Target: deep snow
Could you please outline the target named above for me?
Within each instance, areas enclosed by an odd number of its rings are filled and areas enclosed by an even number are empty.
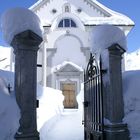
[[[107,24],[103,24],[105,25],[99,25],[93,28],[93,31],[92,29],[90,36],[91,44],[92,48],[91,46],[91,52],[93,53],[97,53],[95,54],[99,53],[99,55],[101,51],[108,48],[114,44],[116,44],[120,45],[122,49],[127,50],[126,39],[126,37],[123,31],[119,28],[115,26]]]
[[[14,140],[13,137],[13,136],[17,129],[19,125],[18,121],[20,116],[19,114],[19,110],[16,103],[15,98],[12,96],[10,96],[7,88],[7,84],[1,77],[0,79],[0,140]]]
[[[59,117],[57,121],[50,130],[46,132],[46,130],[45,129],[41,131],[41,136],[42,134],[41,139],[44,140],[46,139],[51,140],[84,140],[84,129],[82,124],[81,115],[79,111],[78,110],[74,110],[68,109],[70,110],[64,110],[63,114]],[[45,127],[44,125],[44,128],[47,127],[47,123]]]
[[[125,107],[124,105],[125,113],[124,122],[128,123],[129,129],[131,133],[132,138],[134,138],[131,140],[135,140],[134,136],[135,137],[139,137],[140,140],[140,84],[139,86],[140,80],[140,70],[136,71],[128,71],[123,73],[123,87],[124,99],[124,103]]]
[[[42,86],[38,84],[37,91],[37,97],[39,100],[39,107],[37,110],[37,117],[38,131],[40,132],[40,136],[41,140],[46,140],[46,138],[49,140],[83,140],[84,137],[82,121],[83,117],[82,116],[82,109],[83,91],[81,92],[77,98],[80,107],[79,110],[64,110],[63,106],[63,102],[64,98],[61,91],[50,88],[42,87]],[[0,125],[1,123],[0,127],[0,140],[14,140],[14,135],[19,126],[18,119],[19,121],[20,116],[19,109],[16,103],[14,93],[9,93],[7,87],[7,82],[0,78]],[[4,75],[8,75],[6,74],[10,72],[3,72]]]
[[[10,57],[11,52],[11,48],[7,47],[1,47],[0,45],[0,69],[5,70],[10,70],[10,59],[11,55]]]
[[[48,140],[56,140],[56,136],[57,136],[57,140],[62,140],[68,137],[67,139],[74,140],[82,140],[83,136],[83,127],[81,123],[82,123],[83,113],[82,107],[83,95],[83,88],[77,98],[79,105],[80,109],[78,111],[68,112],[64,110],[63,109],[63,105],[62,105],[64,97],[61,93],[61,91],[43,87],[39,85],[38,86],[38,98],[40,101],[40,107],[41,108],[37,109],[38,114],[37,115],[38,129],[40,133],[41,140],[45,140],[47,136]],[[124,122],[128,123],[129,129],[131,133],[132,140],[138,140],[140,136],[139,134],[140,130],[140,93],[139,95],[140,87],[139,85],[140,81],[140,71],[130,71],[128,72],[124,72],[123,75],[123,87],[124,95],[125,113]],[[13,140],[13,136],[19,126],[18,121],[20,115],[19,114],[19,110],[16,103],[13,92],[9,96],[9,93],[7,89],[7,84],[1,77],[0,82],[0,125],[0,132],[1,140]],[[7,72],[5,72],[5,76]],[[63,134],[63,138],[62,136],[61,134]],[[4,130],[3,128],[4,125]],[[74,138],[76,137],[77,139]]]
[[[8,10],[3,13],[1,20],[1,27],[4,35],[5,41],[9,44],[11,44],[12,39],[13,41],[14,36],[22,32],[27,30],[31,30],[41,37],[42,37],[42,28],[41,23],[39,18],[35,13],[30,10],[26,8],[20,7],[16,7],[18,8],[13,8]]]
[[[135,51],[130,53],[126,53],[125,56],[125,69],[126,71],[133,70],[140,70],[140,49],[139,49]]]
[[[41,140],[47,140],[42,138],[46,137],[44,136],[51,137],[53,136],[50,136],[60,128],[62,128],[61,133],[63,129],[63,124],[67,125],[66,122],[67,118],[68,119],[72,120],[72,116],[74,116],[73,121],[79,122],[81,123],[82,118],[83,116],[82,112],[83,92],[83,85],[81,91],[77,98],[79,105],[80,109],[76,112],[72,112],[68,114],[67,112],[63,112],[63,107],[62,103],[64,98],[59,90],[55,90],[50,88],[44,88],[40,85],[38,85],[38,99],[40,99],[40,107],[41,108],[37,109],[38,115],[37,114],[38,122],[38,129],[40,132]],[[19,112],[15,99],[13,92],[9,95],[9,93],[7,89],[7,86],[10,82],[10,84],[13,90],[13,79],[14,73],[2,70],[0,72],[0,128],[0,140],[13,140],[13,136],[16,131],[18,127]],[[138,70],[134,70],[132,71],[127,71],[123,73],[123,89],[124,95],[125,113],[124,122],[127,122],[131,133],[132,140],[139,140],[140,138],[140,92],[139,94],[140,88],[139,84],[140,82],[140,71]],[[135,55],[135,60],[131,59],[131,61],[129,61],[129,66],[131,66],[131,69],[135,69],[134,64],[139,61],[139,51],[132,53],[132,57],[130,53],[128,58],[133,58]],[[82,125],[74,122],[73,126],[78,126],[77,128],[80,128],[78,132],[77,130],[77,134],[83,130],[78,125]],[[76,135],[73,133],[69,138],[71,138]],[[7,61],[3,61],[4,62],[6,66],[7,65]],[[66,133],[62,133],[66,136],[67,132],[65,128]],[[80,138],[83,135],[79,135]],[[69,125],[69,121],[68,120],[68,125]],[[73,130],[72,126],[71,130]],[[137,69],[139,68],[138,66]],[[54,139],[49,139],[52,140]]]

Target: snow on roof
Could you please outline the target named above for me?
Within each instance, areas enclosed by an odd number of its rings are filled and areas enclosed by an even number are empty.
[[[90,21],[89,19],[85,19],[85,24],[89,25],[93,25],[93,24],[95,25],[109,23],[107,24],[120,25],[127,25],[125,26],[129,25],[134,26],[134,22],[128,17],[118,12],[112,10],[100,3],[96,0],[91,0],[93,4],[99,7],[104,10],[110,14],[110,16],[106,17],[94,17],[90,18]]]
[[[123,31],[117,27],[112,25],[99,25],[101,26],[97,26],[92,30],[91,35],[91,47],[92,45],[91,49],[92,53],[99,53],[104,49],[109,48],[111,45],[116,44],[120,45],[120,47],[122,47],[125,51],[127,48],[126,41],[126,37]]]
[[[125,26],[129,25],[134,26],[134,22],[128,17],[122,14],[112,10],[100,3],[96,0],[85,0],[88,2],[91,4],[92,4],[97,8],[99,8],[97,9],[105,12],[108,13],[109,16],[105,17],[93,17],[89,18],[89,17],[87,18],[83,17],[84,19],[83,21],[85,25],[95,25],[109,23],[107,24],[120,25],[127,25]],[[38,2],[37,2],[32,6],[29,8],[32,10],[36,8],[38,7],[36,6],[38,6],[48,1],[49,0],[38,0]]]
[[[60,70],[65,67],[65,66],[69,64],[70,65],[71,65],[77,69],[79,71],[83,72],[83,68],[81,67],[80,67],[74,63],[69,61],[64,61],[63,63],[58,65],[52,68],[54,69],[51,71],[56,72]]]
[[[134,26],[134,23],[131,19],[127,18],[127,19],[122,16],[113,16],[109,17],[93,17],[89,19],[84,19],[84,24],[87,25],[92,25],[107,24],[115,25],[130,26]]]
[[[35,4],[30,7],[29,9],[33,9],[43,1],[45,0],[38,0]]]
[[[21,32],[28,30],[32,30],[34,32],[38,35],[42,37],[42,32],[40,24],[40,21],[38,17],[35,13],[28,9],[24,8],[21,8],[17,7],[19,8],[15,8],[7,10],[2,16],[1,23],[2,21],[2,29],[4,36],[5,39],[8,44],[11,44],[11,42],[15,35],[16,35]]]

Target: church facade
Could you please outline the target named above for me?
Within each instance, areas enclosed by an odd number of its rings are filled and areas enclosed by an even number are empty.
[[[65,97],[64,106],[67,108],[77,108],[77,104],[76,97],[79,92],[81,88],[81,84],[83,81],[83,76],[84,70],[88,62],[90,52],[91,42],[90,33],[95,26],[102,24],[109,24],[117,26],[124,31],[126,37],[134,25],[133,21],[124,15],[111,10],[95,0],[40,0],[29,8],[38,15],[41,21],[43,28],[43,41],[38,52],[38,59],[37,78],[37,82],[49,87],[62,90]]]

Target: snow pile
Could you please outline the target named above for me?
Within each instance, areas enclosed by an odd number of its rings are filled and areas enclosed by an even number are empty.
[[[25,8],[12,8],[14,9],[10,9],[5,12],[2,16],[1,23],[2,21],[1,25],[2,23],[2,29],[4,36],[5,39],[8,44],[11,44],[12,39],[13,41],[14,36],[22,32],[27,30],[31,30],[41,37],[42,37],[42,31],[40,23],[40,21],[37,15],[30,10]]]
[[[83,107],[84,97],[84,83],[81,83],[81,89],[79,93],[76,98],[78,103],[78,110],[82,112],[83,111]]]
[[[131,70],[140,70],[140,60],[139,62],[140,58],[140,49],[137,50],[131,53],[126,53],[125,56],[125,69],[126,71]]]
[[[99,55],[101,51],[108,48],[114,44],[118,44],[119,45],[125,50],[127,49],[126,44],[126,38],[124,32],[122,30],[115,26],[109,25],[105,24],[107,25],[101,25],[94,27],[91,33],[91,49],[92,53],[99,53]]]
[[[0,79],[0,139],[3,140],[14,140],[14,134],[15,134],[17,130],[19,125],[18,121],[20,116],[19,114],[19,110],[16,103],[15,98],[14,98],[11,96],[10,96],[8,91],[6,82],[1,78]]]
[[[10,87],[10,90],[13,91],[14,89],[14,73],[9,71],[1,70],[0,71],[0,78],[4,79],[4,81],[6,82],[6,86],[7,88],[9,84]]]
[[[9,47],[4,47],[0,46],[0,69],[6,70],[10,70],[10,57],[11,53],[10,55],[11,51],[11,48]]]
[[[57,121],[49,132],[45,132],[44,133],[43,137],[41,137],[41,140],[84,140],[84,127],[81,122],[82,122],[80,118],[81,118],[81,116],[80,112],[74,109],[75,110],[71,109],[67,109],[65,110],[64,110],[63,114],[60,116],[58,121]],[[45,131],[45,129],[43,130]]]
[[[0,125],[0,140],[14,140],[14,135],[16,132],[19,126],[19,122],[20,115],[18,107],[16,103],[15,97],[13,92],[9,93],[7,86],[10,82],[10,84],[13,90],[14,83],[13,85],[14,77],[14,73],[6,71],[0,70]],[[40,85],[38,85],[37,90],[37,94],[39,101],[39,107],[37,110],[37,117],[38,129],[40,132],[45,128],[43,127],[46,123],[47,124],[47,128],[51,127],[57,120],[59,115],[62,113],[63,109],[63,102],[64,98],[61,91],[57,90],[51,88],[43,87]]]
[[[134,136],[135,138],[138,134],[140,138],[140,136],[139,131],[140,133],[140,85],[139,87],[140,79],[140,71],[127,71],[129,72],[124,72],[123,75],[123,87],[124,99],[124,103],[125,113],[124,122],[126,122],[127,123],[133,139],[131,140],[135,140]]]
[[[62,91],[54,89],[47,87],[43,87],[40,85],[38,85],[37,91],[38,97],[37,97],[39,100],[39,108],[37,110],[38,128],[39,132],[42,127],[43,127],[44,123],[53,117],[59,115],[63,112],[63,107],[64,109],[63,104],[64,96],[62,95]]]

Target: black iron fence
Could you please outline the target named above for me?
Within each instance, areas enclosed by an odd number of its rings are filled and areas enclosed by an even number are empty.
[[[97,62],[94,56],[93,57],[91,53],[90,57],[89,64],[88,62],[87,68],[84,75],[84,120],[85,140],[103,140],[103,125],[104,127],[103,120],[103,103],[102,86],[102,79],[100,67],[100,62]]]

